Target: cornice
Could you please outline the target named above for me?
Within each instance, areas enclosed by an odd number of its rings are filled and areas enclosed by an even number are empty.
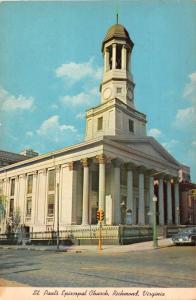
[[[122,111],[131,117],[143,122],[147,123],[146,116],[145,114],[141,113],[120,100],[121,99],[115,98],[108,100],[108,101],[90,109],[87,112],[86,118],[88,119],[89,118],[95,116],[108,110],[111,110],[111,108],[115,108],[115,107]]]

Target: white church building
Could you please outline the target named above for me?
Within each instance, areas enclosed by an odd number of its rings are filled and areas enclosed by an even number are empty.
[[[179,162],[152,137],[146,135],[146,115],[136,110],[134,99],[134,84],[130,69],[131,63],[131,53],[134,45],[127,30],[121,24],[114,24],[107,32],[102,44],[102,50],[104,61],[103,77],[100,87],[100,104],[86,111],[86,126],[85,139],[81,143],[25,160],[0,168],[0,193],[7,198],[6,218],[11,217],[16,209],[19,209],[21,217],[20,222],[31,232],[45,232],[56,230],[58,220],[60,231],[66,230],[70,226],[81,229],[97,224],[96,213],[98,209],[103,209],[105,213],[104,226],[147,226],[152,224],[152,198],[155,192],[158,198],[157,213],[158,225],[179,224],[179,198],[178,174],[180,166]],[[5,232],[5,226],[1,226],[1,232]]]

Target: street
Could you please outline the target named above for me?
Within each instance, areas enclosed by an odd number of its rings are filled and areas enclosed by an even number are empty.
[[[192,246],[183,246],[177,247],[173,246],[156,250],[138,251],[134,251],[126,253],[106,253],[100,254],[96,251],[92,252],[77,253],[48,251],[16,250],[0,249],[0,274],[1,282],[6,282],[3,280],[9,280],[6,286],[12,286],[11,281],[15,281],[19,285],[52,287],[50,286],[63,287],[157,287],[196,287],[196,247]]]

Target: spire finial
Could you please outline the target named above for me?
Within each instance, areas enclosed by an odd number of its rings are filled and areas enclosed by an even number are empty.
[[[116,24],[118,24],[118,13],[117,11],[116,18]]]

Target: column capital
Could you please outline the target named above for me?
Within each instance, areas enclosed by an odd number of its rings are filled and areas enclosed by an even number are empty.
[[[76,170],[76,162],[74,161],[70,161],[72,162],[68,162],[68,166],[70,171]]]
[[[33,171],[32,174],[33,175],[35,176],[38,175],[38,171],[36,170],[37,171]]]
[[[173,180],[174,184],[179,184],[179,177],[174,177]]]
[[[39,173],[47,174],[45,173],[47,173],[47,169],[45,168],[40,170],[39,169]]]
[[[125,168],[128,170],[126,171],[131,171],[135,170],[136,166],[134,163],[130,162],[126,163],[125,164]]]
[[[112,165],[113,163],[114,167],[120,167],[123,163],[124,162],[120,159],[117,158],[112,160]]]
[[[60,163],[59,165],[56,165],[55,168],[56,171],[60,171],[61,167]]]
[[[166,181],[171,183],[172,176],[170,175],[165,175],[164,178]]]
[[[83,166],[84,167],[88,167],[89,166],[89,162],[88,158],[83,158],[82,160],[81,158],[81,162]]]
[[[24,174],[21,174],[18,176],[24,179],[26,178],[27,174],[25,172]]]
[[[156,175],[156,170],[154,169],[147,169],[146,172],[146,174],[150,176],[150,177],[154,177],[155,173]]]
[[[105,164],[107,160],[106,156],[103,154],[99,154],[101,155],[97,155],[96,158],[98,160],[99,164]]]
[[[146,170],[145,166],[140,166],[136,167],[136,168],[139,173],[145,173],[147,169]]]
[[[165,176],[164,174],[160,174],[156,176],[157,181],[158,180],[162,180],[160,179],[164,180]]]

